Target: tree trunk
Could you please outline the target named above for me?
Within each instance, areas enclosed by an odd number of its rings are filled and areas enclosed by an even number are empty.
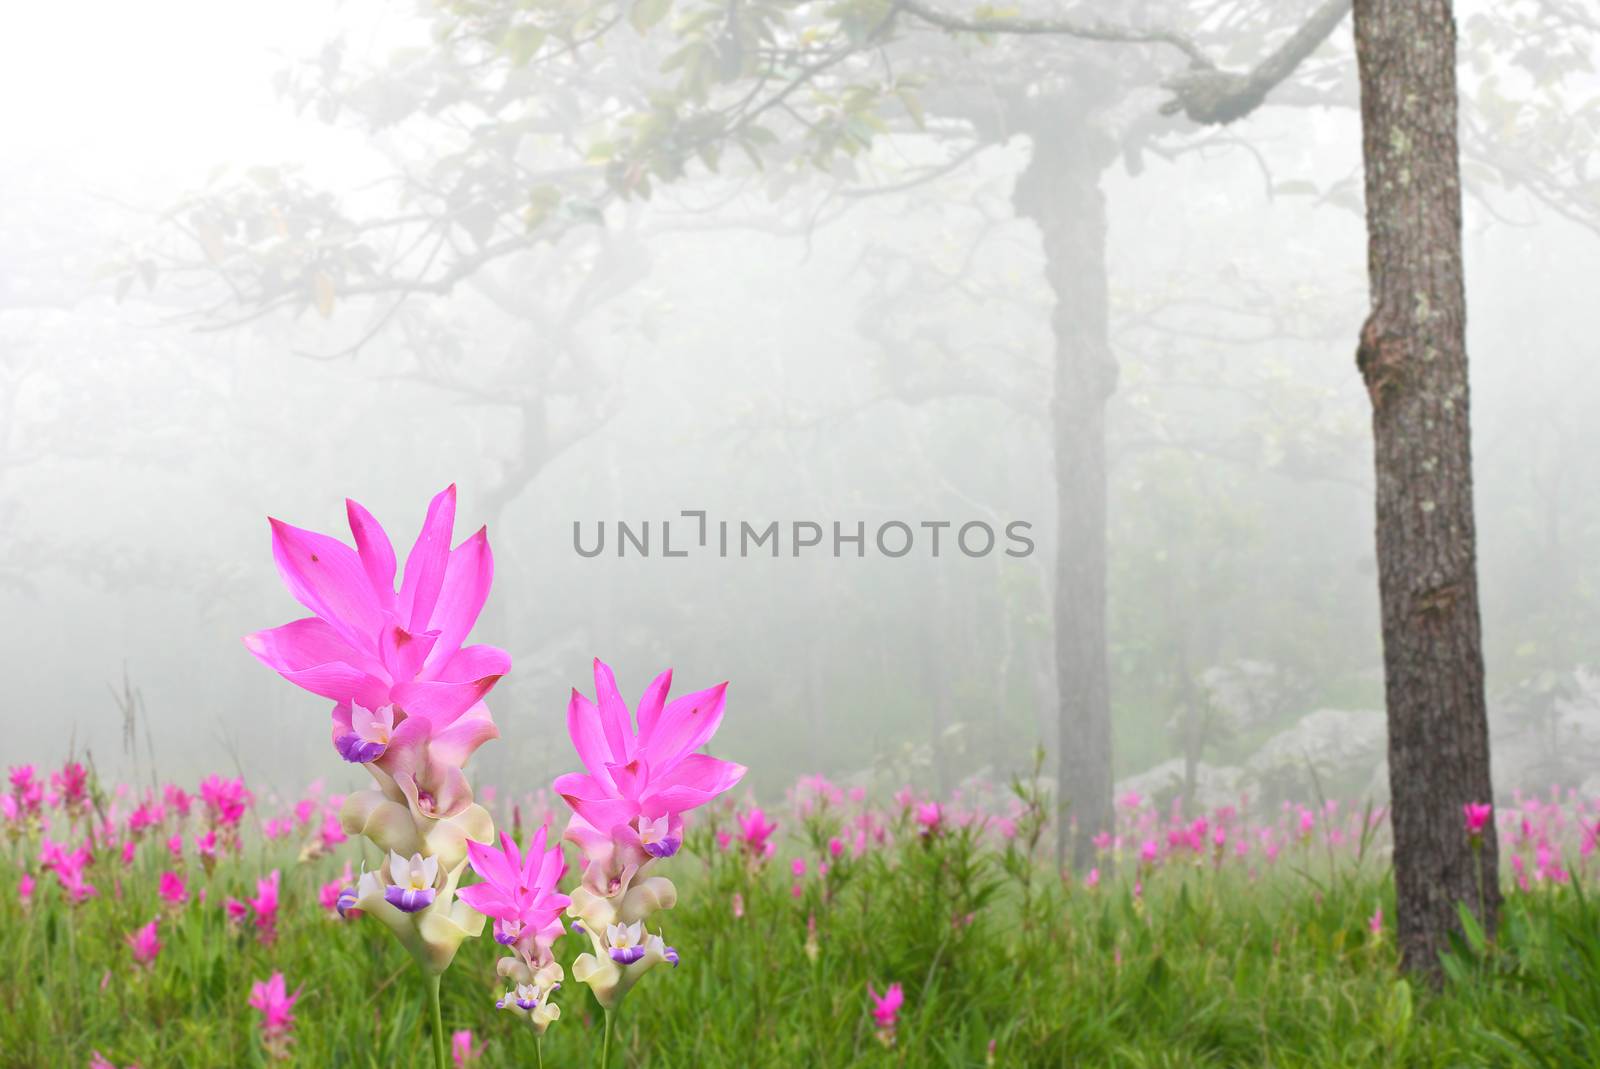
[[[1462,806],[1492,800],[1476,573],[1462,259],[1454,24],[1449,0],[1355,0],[1355,33],[1361,84],[1371,307],[1356,357],[1372,402],[1376,471],[1376,534],[1383,635],[1399,949],[1409,970],[1435,975],[1460,903],[1468,903],[1492,933],[1499,906],[1497,844],[1492,823],[1475,844],[1465,833]]]
[[[1063,857],[1070,840],[1074,865],[1082,869],[1093,860],[1092,835],[1111,824],[1111,741],[1106,620],[1106,474],[1105,405],[1116,387],[1117,369],[1109,344],[1105,198],[1099,186],[1102,171],[1115,157],[1115,144],[1083,113],[1057,112],[1054,123],[1034,129],[1030,164],[1018,178],[1012,199],[1018,212],[1033,219],[1041,231],[1048,281],[1054,293],[1055,377],[1052,418],[1057,510],[1054,615],[1062,811],[1057,834]]]

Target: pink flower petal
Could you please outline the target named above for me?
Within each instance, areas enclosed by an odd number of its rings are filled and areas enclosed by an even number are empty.
[[[398,602],[401,618],[415,631],[426,630],[442,587],[450,551],[450,540],[456,505],[456,487],[452,484],[432,499],[422,528],[406,562]]]
[[[485,528],[481,528],[449,554],[436,603],[432,607],[427,627],[441,633],[429,662],[430,667],[441,665],[453,657],[475,624],[488,595],[493,580],[493,561]]]
[[[379,608],[366,572],[354,550],[333,538],[298,528],[275,519],[271,521],[274,558],[280,573],[293,596],[312,612],[328,623],[355,649],[368,654],[377,653],[373,638],[382,622]]]
[[[678,760],[703,746],[717,730],[724,714],[726,682],[710,688],[679,697],[668,704],[651,733],[641,739],[653,766],[660,770],[668,769]]]
[[[388,536],[376,519],[362,506],[353,500],[346,499],[347,515],[359,558],[367,575],[379,608],[384,611],[394,611],[396,604],[395,584],[396,558]]]

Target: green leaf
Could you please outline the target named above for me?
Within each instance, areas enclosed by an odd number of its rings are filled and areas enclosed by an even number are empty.
[[[672,0],[635,0],[629,16],[629,21],[633,28],[641,35],[645,34],[668,14],[671,8]]]

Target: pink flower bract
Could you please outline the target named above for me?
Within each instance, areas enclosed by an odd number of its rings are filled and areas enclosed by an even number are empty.
[[[245,637],[250,653],[297,685],[336,702],[334,738],[342,757],[372,762],[403,740],[395,738],[413,718],[437,736],[467,715],[474,722],[444,743],[471,749],[497,735],[480,700],[510,667],[510,655],[495,647],[462,645],[488,596],[494,568],[485,528],[450,549],[457,495],[453,485],[432,499],[421,531],[405,563],[398,592],[395,587],[397,561],[387,534],[367,510],[354,501],[346,501],[354,548],[334,538],[271,519],[274,558],[288,589],[314,615]]]
[[[573,690],[567,716],[569,735],[587,771],[557,777],[553,788],[575,812],[565,835],[583,848],[591,863],[616,861],[606,853],[614,846],[634,856],[633,868],[651,857],[670,857],[682,843],[682,813],[707,803],[739,782],[746,768],[699,752],[719,727],[725,707],[725,683],[668,701],[671,669],[660,674],[647,688],[637,707],[637,730],[618,691],[611,668],[596,658],[594,664],[595,702]]]

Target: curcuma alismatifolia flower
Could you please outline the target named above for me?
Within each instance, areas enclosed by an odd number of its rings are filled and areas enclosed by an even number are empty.
[[[485,529],[451,548],[457,495],[453,485],[434,497],[402,571],[387,534],[367,510],[352,500],[345,503],[354,545],[272,519],[273,557],[290,593],[314,615],[246,637],[249,652],[299,687],[333,701],[331,741],[341,759],[367,767],[376,788],[348,795],[339,812],[344,834],[364,836],[385,853],[381,866],[335,900],[343,915],[356,907],[390,927],[429,977],[447,969],[462,939],[481,934],[485,918],[455,895],[466,864],[468,843],[492,841],[494,827],[487,811],[475,803],[463,767],[478,747],[499,734],[483,698],[510,667],[510,656],[496,647],[464,644],[491,590],[493,563]]]
[[[612,1012],[632,985],[656,963],[678,964],[678,952],[646,926],[651,915],[675,905],[677,890],[666,877],[642,875],[651,862],[674,855],[683,841],[683,813],[710,801],[739,782],[746,768],[699,752],[717,730],[724,712],[726,683],[667,702],[672,672],[663,672],[647,688],[637,707],[637,729],[618,691],[612,670],[598,659],[594,663],[595,701],[574,690],[568,709],[568,731],[587,772],[559,776],[553,788],[574,811],[563,837],[577,844],[583,854],[583,885],[574,891],[567,911],[591,942],[591,950],[573,961],[573,979],[588,985],[603,1008]]]
[[[559,776],[552,786],[574,812],[563,837],[576,843],[584,853],[584,887],[609,898],[625,893],[634,874],[652,859],[672,856],[682,843],[683,813],[708,802],[740,782],[746,768],[699,752],[719,727],[725,707],[725,683],[666,702],[672,671],[663,672],[649,685],[639,703],[637,732],[608,665],[594,660],[596,702],[573,690],[567,717],[569,734],[587,772]]]
[[[551,949],[554,940],[566,931],[559,914],[571,901],[555,889],[566,868],[559,845],[546,850],[548,827],[543,825],[532,834],[525,856],[510,836],[502,835],[499,849],[473,842],[467,843],[469,865],[485,881],[459,889],[461,899],[495,921],[495,940],[514,952],[497,964],[498,973],[515,985],[495,1005],[522,1015],[539,1035],[559,1016],[559,1008],[548,1000],[564,979],[562,967],[554,961]]]

